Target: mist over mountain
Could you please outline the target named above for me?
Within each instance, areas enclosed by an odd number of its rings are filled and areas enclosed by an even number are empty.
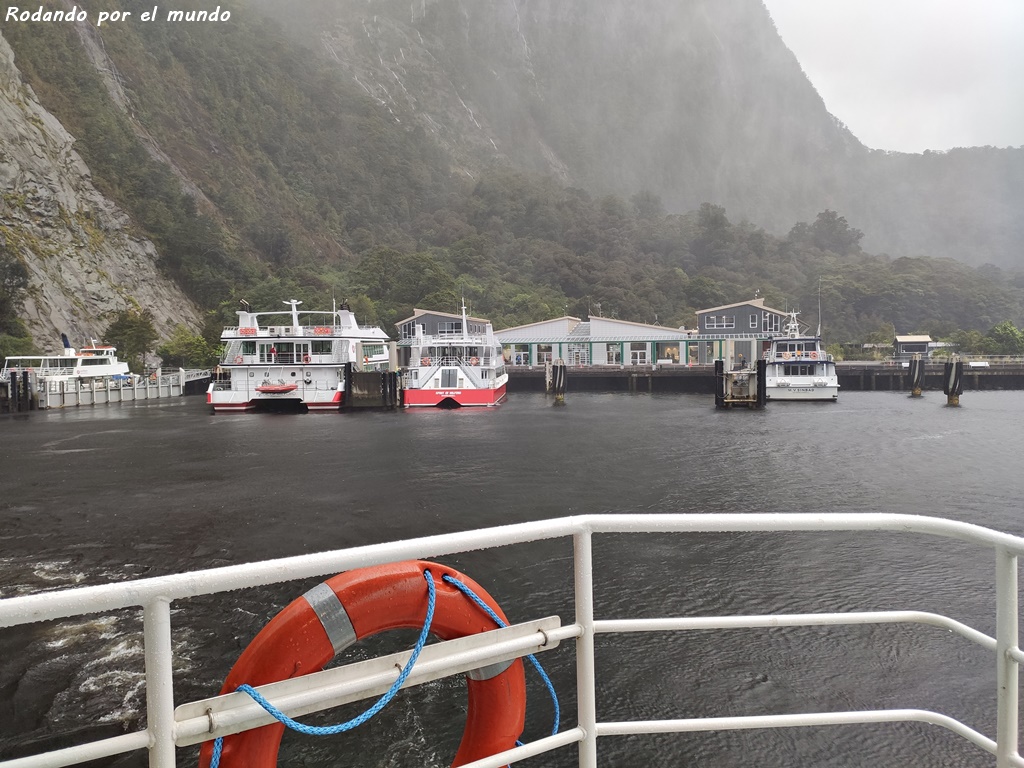
[[[568,185],[627,197],[643,190],[659,196],[668,212],[687,212],[709,201],[776,234],[785,234],[795,221],[810,221],[823,209],[835,209],[866,234],[862,246],[871,252],[956,258],[967,263],[1020,268],[1024,243],[1024,149],[969,148],[919,155],[872,150],[862,145],[827,108],[780,37],[761,0],[652,0],[639,4],[613,0],[597,3],[580,0],[435,0],[409,3],[392,0],[317,0],[301,4],[254,0],[252,4],[281,21],[312,49],[322,51],[348,76],[397,115],[410,115],[445,147],[469,174],[494,162],[550,173]]]
[[[608,316],[678,325],[692,323],[694,310],[760,295],[776,306],[810,306],[821,294],[830,332],[843,341],[891,331],[986,332],[998,322],[1024,320],[1024,217],[1024,149],[968,148],[916,155],[869,150],[827,110],[758,0],[601,0],[417,0],[221,0],[231,21],[93,23],[98,10],[152,11],[150,0],[92,0],[88,19],[77,22],[6,22],[0,32],[11,48],[0,61],[0,351],[50,345],[63,329],[96,336],[119,311],[151,307],[162,339],[179,323],[214,339],[241,297],[265,310],[290,297],[321,307],[348,297],[363,322],[388,325],[417,306],[456,311],[463,296],[499,327],[595,310]],[[175,8],[210,11],[209,0],[178,0]]]

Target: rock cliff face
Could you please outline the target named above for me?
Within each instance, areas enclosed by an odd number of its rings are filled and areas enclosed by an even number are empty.
[[[30,274],[29,296],[22,315],[38,347],[53,352],[61,346],[60,333],[65,331],[75,346],[100,337],[114,312],[136,305],[152,312],[157,331],[164,337],[179,323],[198,329],[201,317],[197,308],[157,269],[157,250],[151,242],[133,234],[130,217],[94,189],[87,166],[73,148],[74,138],[40,105],[32,89],[24,83],[7,41],[0,35],[0,245],[23,260]]]

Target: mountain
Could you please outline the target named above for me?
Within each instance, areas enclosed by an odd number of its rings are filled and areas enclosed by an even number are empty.
[[[153,243],[137,233],[128,215],[96,190],[88,167],[73,147],[74,139],[40,103],[32,89],[22,81],[9,44],[0,36],[0,189],[3,193],[0,226],[0,252],[20,254],[30,285],[22,316],[36,342],[48,351],[60,349],[62,331],[78,346],[102,337],[109,313],[138,306],[148,308],[158,322],[200,327],[199,308],[157,267],[158,253]]]
[[[365,321],[386,323],[415,306],[453,307],[460,293],[500,323],[516,324],[597,305],[632,320],[685,323],[694,309],[751,295],[757,290],[780,306],[808,299],[826,274],[830,314],[851,338],[897,315],[901,326],[986,329],[1001,319],[1020,320],[1021,285],[998,269],[1020,270],[1022,151],[980,147],[910,156],[868,149],[827,110],[758,0],[606,0],[598,5],[577,0],[306,0],[222,0],[229,21],[141,21],[149,0],[95,0],[83,22],[6,22],[4,80],[0,103],[0,347],[16,300],[38,346],[51,346],[59,329],[86,338],[101,332],[115,311],[136,305],[153,311],[163,338],[180,322],[194,329],[230,322],[236,298],[270,306],[289,296],[320,306],[347,295]],[[100,9],[132,11],[131,21],[95,26]],[[977,272],[906,254],[996,265]],[[207,0],[182,0],[175,7],[210,12]],[[954,301],[933,286],[941,278],[962,294]]]
[[[825,209],[837,210],[865,234],[864,249],[899,256],[950,257],[970,264],[1022,268],[1024,233],[1024,149],[966,148],[916,155],[867,149],[827,108],[776,31],[766,7],[758,0],[649,0],[640,4],[614,0],[421,0],[312,0],[299,6],[274,0],[254,0],[263,12],[274,15],[312,49],[324,52],[344,73],[395,114],[411,115],[471,172],[494,162],[550,173],[569,185],[628,197],[643,190],[659,196],[670,213],[692,211],[709,201],[778,235]]]

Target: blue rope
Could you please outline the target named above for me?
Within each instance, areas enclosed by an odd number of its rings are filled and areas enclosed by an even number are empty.
[[[375,704],[358,716],[344,723],[321,727],[305,725],[287,716],[272,704],[256,690],[247,684],[240,685],[236,690],[246,693],[278,720],[289,728],[308,735],[333,735],[351,730],[369,720],[393,699],[410,673],[426,642],[433,617],[435,605],[435,587],[433,578],[428,569],[424,573],[428,588],[428,602],[425,622],[409,660],[389,690],[382,695]],[[218,768],[223,745],[223,736],[215,740],[210,768]]]
[[[507,625],[488,604],[483,601],[471,588],[455,578],[446,574],[441,577],[444,582],[451,584],[461,591],[487,613],[494,622],[500,627],[506,627]],[[559,729],[560,717],[560,709],[557,694],[550,679],[535,656],[531,654],[526,656],[530,661],[540,676],[546,687],[552,700],[554,709],[554,720],[551,736],[556,735]]]

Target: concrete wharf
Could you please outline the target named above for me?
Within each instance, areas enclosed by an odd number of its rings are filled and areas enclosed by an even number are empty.
[[[715,395],[714,365],[629,365],[625,366],[589,366],[567,367],[567,392],[598,392],[692,393]],[[850,361],[835,363],[841,391],[911,391],[910,369],[893,362]],[[1024,360],[990,362],[986,367],[970,367],[970,363],[965,363],[963,374],[964,390],[1024,390]],[[509,366],[508,392],[545,392],[545,368],[541,366]],[[923,390],[943,391],[944,361],[927,361],[925,365]]]

